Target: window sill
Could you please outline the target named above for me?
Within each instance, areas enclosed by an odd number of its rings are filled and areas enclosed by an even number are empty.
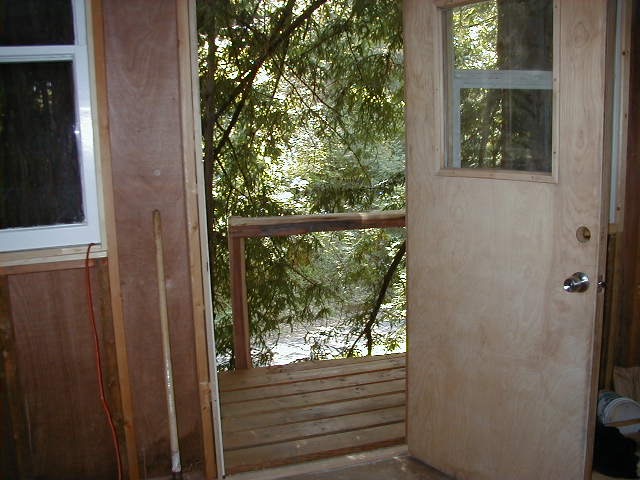
[[[0,253],[0,276],[5,275],[40,272],[79,268],[83,266],[86,255],[87,246],[76,247],[60,248],[13,252]],[[106,247],[102,245],[96,245],[91,249],[90,259],[104,258],[108,257]]]

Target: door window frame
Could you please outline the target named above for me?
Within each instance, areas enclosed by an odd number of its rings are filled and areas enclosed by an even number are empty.
[[[434,55],[442,61],[442,68],[434,75],[436,98],[436,110],[438,122],[434,129],[438,130],[441,145],[436,156],[438,176],[530,181],[548,183],[559,183],[557,157],[559,137],[559,129],[556,122],[559,117],[559,81],[558,76],[560,61],[560,9],[557,0],[553,0],[553,63],[552,72],[545,71],[475,70],[453,70],[448,51],[449,32],[447,26],[447,11],[455,7],[482,2],[487,0],[464,1],[433,0],[440,14],[432,26],[435,32]],[[506,88],[514,89],[543,89],[552,91],[552,168],[550,173],[496,169],[460,168],[461,161],[460,146],[461,137],[460,124],[460,108],[453,108],[456,101],[460,104],[460,90],[464,88]],[[453,153],[453,165],[449,166],[447,160],[449,150]],[[451,108],[451,116],[446,110]]]

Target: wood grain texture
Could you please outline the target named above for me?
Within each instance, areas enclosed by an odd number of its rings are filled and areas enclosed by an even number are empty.
[[[17,275],[9,278],[9,289],[19,378],[27,421],[27,445],[31,466],[31,476],[48,478],[114,478],[116,474],[116,463],[114,450],[106,419],[100,403],[98,382],[96,376],[93,340],[86,302],[84,270],[69,270]],[[101,286],[100,273],[92,268],[95,308],[101,344],[104,351],[105,341],[102,332],[111,328],[108,293]],[[114,374],[108,362],[105,366],[105,377],[110,380]],[[116,420],[121,417],[119,404],[111,404]]]
[[[628,134],[626,173],[626,187],[624,203],[624,223],[621,237],[622,275],[619,347],[617,357],[618,365],[631,366],[640,364],[640,294],[640,225],[640,159],[640,90],[636,87],[640,81],[640,9],[637,2],[633,2],[629,72],[631,89],[629,93]]]
[[[27,264],[4,267],[0,267],[0,275],[6,276],[11,275],[60,270],[81,269],[85,267],[85,259],[70,260],[55,262],[48,262],[33,264]],[[95,261],[90,259],[90,266],[95,266]]]
[[[265,399],[302,394],[314,391],[329,391],[338,387],[347,387],[364,384],[377,383],[385,382],[391,380],[401,380],[405,378],[405,371],[404,366],[401,368],[394,368],[376,371],[368,371],[365,373],[353,373],[355,374],[326,378],[313,378],[308,380],[272,385],[259,385],[255,387],[224,391],[225,404],[228,404],[235,401],[240,402],[250,400]]]
[[[456,478],[493,479],[497,478],[548,479],[586,478],[588,457],[588,424],[591,405],[593,354],[597,347],[596,322],[596,288],[581,295],[564,293],[563,280],[577,270],[587,272],[590,278],[597,279],[602,226],[600,221],[603,138],[606,2],[563,1],[556,4],[560,32],[554,36],[559,43],[558,108],[558,184],[504,180],[444,177],[437,175],[443,153],[440,16],[432,2],[412,0],[405,2],[405,48],[407,105],[408,261],[408,443],[411,454]],[[596,233],[588,244],[576,242],[576,228],[584,224]]]
[[[405,407],[405,378],[404,355],[384,356],[314,362],[231,372],[220,374],[220,381],[226,470],[232,473],[294,463],[402,443],[404,439]]]
[[[265,367],[239,372],[226,372],[219,374],[220,390],[226,392],[247,389],[262,388],[266,386],[276,386],[301,381],[309,381],[313,379],[322,379],[347,376],[355,373],[387,371],[394,369],[405,369],[405,354],[393,354],[391,355],[377,356],[336,360],[322,367],[323,360],[318,362],[317,368],[291,368],[287,365],[279,367]],[[305,365],[305,361],[299,365]],[[296,367],[297,363],[291,366]]]
[[[254,237],[287,236],[315,232],[349,230],[375,228],[405,227],[405,213],[401,211],[379,211],[381,212],[357,213],[344,213],[309,215],[280,216],[272,217],[229,217],[229,236],[234,237],[240,237],[247,238]]]
[[[108,264],[108,286],[110,294],[110,306],[112,314],[113,343],[122,414],[122,426],[124,433],[123,465],[125,465],[130,479],[136,480],[140,477],[137,456],[137,443],[134,426],[134,416],[128,355],[126,341],[119,266],[118,243],[115,221],[110,135],[106,70],[103,0],[92,0],[92,33],[93,39],[96,110],[98,121],[100,163],[103,198],[105,239],[110,260]]]
[[[169,254],[166,265],[168,306],[179,435],[183,464],[187,467],[202,460],[202,427],[200,409],[200,391],[197,377],[188,233],[185,209],[185,182],[183,164],[176,1],[172,0],[115,0],[104,3],[105,48],[115,220],[118,243],[118,263],[135,420],[139,464],[147,467],[146,476],[169,474],[169,432],[163,386],[161,339],[157,294],[153,280],[156,276],[153,246],[151,212],[158,208],[166,225],[164,243]]]
[[[400,444],[404,441],[404,423],[394,423],[389,425],[377,426],[365,429],[340,433],[326,437],[317,437],[254,447],[250,449],[235,450],[225,454],[227,460],[229,473],[237,473],[245,471],[313,460],[350,453]]]
[[[16,355],[15,336],[13,326],[8,277],[0,275],[0,423],[0,470],[4,475],[19,478],[31,475],[30,459],[28,454],[27,431],[27,423],[22,400],[24,396],[19,379]]]
[[[406,395],[403,384],[398,382],[394,385],[387,384],[384,388],[379,388],[376,395],[351,397],[344,400],[335,400],[330,403],[311,405],[312,409],[307,405],[299,405],[295,408],[287,410],[263,411],[240,416],[230,416],[223,419],[223,428],[226,433],[230,433],[264,427],[317,420],[365,411],[369,411],[406,405]]]
[[[234,368],[240,370],[245,370],[252,367],[252,363],[250,343],[250,330],[247,295],[246,276],[245,239],[241,237],[232,237],[230,234],[228,239],[229,251],[229,256],[231,292],[231,301],[233,321],[233,352]]]
[[[215,449],[213,431],[212,407],[208,367],[208,354],[207,350],[205,308],[202,262],[202,250],[200,240],[200,228],[198,206],[198,195],[196,165],[199,160],[198,150],[202,142],[200,131],[195,128],[196,122],[200,124],[199,91],[193,84],[198,82],[197,40],[191,37],[197,35],[195,21],[195,0],[176,0],[180,94],[182,145],[185,191],[186,218],[188,229],[188,243],[190,280],[192,288],[192,299],[195,354],[199,393],[203,447],[204,473],[208,480],[216,477]]]

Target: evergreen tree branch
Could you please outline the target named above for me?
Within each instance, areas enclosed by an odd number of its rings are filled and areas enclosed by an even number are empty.
[[[356,339],[352,344],[348,351],[347,356],[352,357],[354,353],[357,343],[366,335],[368,356],[372,354],[373,342],[373,327],[391,281],[406,251],[406,239],[398,249],[388,269],[384,276],[373,308],[369,315],[369,319]]]
[[[290,17],[296,0],[289,0],[288,4],[284,7],[282,15],[277,28],[275,28],[267,43],[263,52],[253,63],[253,67],[240,78],[238,84],[215,114],[215,119],[219,118],[240,95],[244,96],[244,92],[250,89],[258,73],[266,61],[270,59],[277,51],[281,43],[288,38],[313,15],[313,13],[329,0],[315,0],[294,20],[285,28],[282,28],[286,19]]]

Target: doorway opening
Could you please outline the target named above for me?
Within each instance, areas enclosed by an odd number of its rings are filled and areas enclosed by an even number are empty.
[[[206,199],[215,319],[215,331],[226,472],[232,473],[404,442],[405,259],[404,208],[404,109],[401,7],[396,1],[364,2],[358,0],[264,1],[228,1],[224,8],[209,2],[197,2],[199,61]]]

